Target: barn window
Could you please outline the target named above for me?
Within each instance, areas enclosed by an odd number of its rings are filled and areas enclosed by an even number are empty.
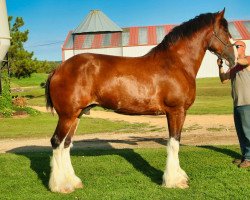
[[[164,26],[157,26],[156,29],[157,43],[157,44],[161,42],[163,39],[165,35],[165,31]]]
[[[139,40],[138,41],[139,45],[144,45],[148,43],[148,31],[147,27],[140,27],[139,30]]]
[[[122,45],[124,46],[128,46],[129,43],[130,33],[128,30],[129,29],[123,29],[122,36]]]
[[[94,35],[93,34],[89,34],[88,36],[87,34],[83,43],[82,48],[91,48],[94,37]]]
[[[247,21],[243,22],[243,23],[250,34],[250,21]]]
[[[104,34],[102,40],[102,47],[109,47],[111,44],[111,33],[107,33],[109,34]]]

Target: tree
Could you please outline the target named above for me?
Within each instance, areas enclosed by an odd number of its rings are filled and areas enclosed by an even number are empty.
[[[33,54],[33,52],[29,52],[24,49],[23,45],[28,39],[29,30],[21,31],[20,30],[20,29],[24,24],[22,17],[17,17],[12,26],[11,22],[13,18],[11,15],[9,18],[10,27],[11,43],[8,53],[8,58],[11,70],[11,75],[17,77],[17,78],[26,77],[30,77],[31,74],[36,71],[36,64],[34,60],[32,60]]]

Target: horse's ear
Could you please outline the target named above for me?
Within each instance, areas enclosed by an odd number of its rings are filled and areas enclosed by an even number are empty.
[[[218,13],[218,15],[219,19],[220,19],[224,18],[225,8],[224,6],[224,9]]]

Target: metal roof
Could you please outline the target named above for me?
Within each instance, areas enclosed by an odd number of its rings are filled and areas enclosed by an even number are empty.
[[[74,50],[87,49],[92,49],[113,47],[130,46],[156,45],[159,44],[166,34],[167,34],[177,25],[173,25],[167,24],[169,25],[150,26],[136,27],[131,27],[123,28],[123,32],[109,33],[111,32],[99,33],[90,33],[82,35],[75,35],[74,42]],[[250,40],[250,19],[245,21],[235,21],[229,22],[229,30],[231,34],[234,39]],[[63,46],[63,50],[73,49],[73,40],[72,31],[70,31],[65,41]]]
[[[79,25],[72,33],[75,34],[91,33],[100,32],[120,32],[123,30],[117,25],[102,12],[103,11],[97,10],[92,10],[87,16],[84,21],[82,21]]]

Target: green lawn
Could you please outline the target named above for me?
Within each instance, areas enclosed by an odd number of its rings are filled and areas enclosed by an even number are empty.
[[[0,190],[0,199],[10,200],[33,199],[39,200],[50,199],[56,200],[71,199],[86,199],[90,200],[103,199],[126,199],[143,199],[155,200],[166,199],[183,199],[187,200],[202,199],[250,199],[250,190],[249,177],[250,169],[240,169],[231,163],[233,158],[239,157],[239,149],[235,146],[211,146],[197,147],[181,146],[180,151],[180,159],[181,167],[188,173],[190,180],[190,188],[185,190],[179,189],[166,189],[161,186],[162,177],[165,166],[166,152],[165,148],[153,149],[127,149],[117,150],[113,149],[109,150],[72,150],[72,163],[77,174],[82,180],[84,184],[84,188],[67,195],[51,193],[47,188],[49,177],[50,169],[49,165],[51,152],[33,152],[14,153],[0,154],[0,175],[1,179]]]
[[[196,98],[195,102],[194,103],[190,109],[188,110],[188,114],[232,114],[233,108],[233,104],[231,96],[231,87],[230,82],[226,84],[222,84],[219,79],[220,78],[201,78],[196,80],[197,85]]]
[[[34,137],[38,138],[45,137],[51,137],[56,127],[57,121],[57,116],[53,116],[50,114],[46,114],[44,113],[37,116],[31,116],[24,118],[0,118],[1,127],[0,132],[0,139],[9,138],[30,138]],[[77,131],[77,135],[83,134],[94,133],[104,133],[108,132],[119,133],[127,133],[146,132],[161,131],[165,131],[165,129],[152,126],[148,124],[138,123],[130,123],[122,121],[118,121],[114,122],[109,120],[101,119],[96,119],[83,117],[80,122]]]
[[[43,73],[34,73],[30,75],[32,76],[27,78],[23,78],[17,79],[19,78],[13,78],[12,76],[11,81],[11,85],[12,89],[14,87],[26,87],[37,86],[41,86],[39,85],[43,82],[44,83],[47,79],[48,75]]]

